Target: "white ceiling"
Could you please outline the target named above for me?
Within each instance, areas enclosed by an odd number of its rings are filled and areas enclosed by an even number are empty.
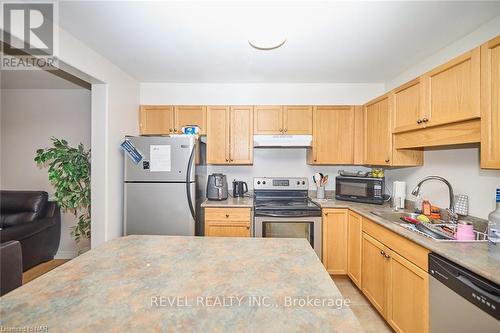
[[[500,13],[500,2],[304,2],[143,2],[100,2],[68,1],[59,4],[59,20],[62,27],[142,82],[385,82],[444,47],[474,30]],[[248,37],[263,33],[272,38],[286,37],[287,41],[282,48],[271,51],[256,51],[247,44]]]

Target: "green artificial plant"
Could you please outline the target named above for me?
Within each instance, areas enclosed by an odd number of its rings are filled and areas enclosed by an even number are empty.
[[[77,223],[72,229],[71,234],[77,243],[83,238],[90,238],[91,210],[90,169],[91,171],[90,150],[85,150],[84,146],[80,143],[77,148],[69,146],[67,140],[51,137],[52,143],[52,147],[37,150],[34,160],[38,166],[48,166],[48,179],[55,188],[55,197],[62,210],[72,212],[77,219]]]

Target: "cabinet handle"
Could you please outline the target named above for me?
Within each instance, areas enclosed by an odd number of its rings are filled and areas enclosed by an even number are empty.
[[[284,132],[287,132],[287,128],[286,129],[285,127]]]
[[[230,159],[230,162],[234,162],[234,160],[232,159]]]
[[[283,129],[281,127],[279,130],[280,133],[283,133]]]
[[[229,162],[229,159],[228,158],[224,159],[227,161],[225,162]]]
[[[225,218],[229,218],[229,214],[224,215],[227,217]]]
[[[382,249],[380,252],[381,255],[385,256],[385,253]]]
[[[174,129],[174,132],[177,132],[177,129]]]
[[[421,124],[423,121],[420,119],[418,119],[417,122],[417,124]]]
[[[425,123],[429,121],[429,119],[427,118],[423,118],[422,121],[423,122]]]
[[[248,226],[245,228],[248,230],[251,228]]]
[[[387,164],[390,160],[391,159],[386,159],[385,161]]]
[[[172,128],[170,128],[169,130],[170,134],[172,132]]]
[[[385,254],[384,253],[384,257],[387,259],[391,258],[390,257],[389,255]]]

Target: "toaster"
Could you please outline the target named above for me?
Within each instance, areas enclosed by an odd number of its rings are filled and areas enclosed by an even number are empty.
[[[209,174],[207,184],[206,195],[208,200],[226,200],[228,197],[228,185],[226,175],[219,173],[214,173],[210,175]]]

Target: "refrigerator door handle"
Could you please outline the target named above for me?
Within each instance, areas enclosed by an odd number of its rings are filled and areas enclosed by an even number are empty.
[[[186,178],[186,190],[188,203],[192,217],[196,221],[195,211],[192,200],[191,195],[191,181],[190,176],[193,162],[194,158],[195,146],[193,146],[189,160],[187,169]]]

